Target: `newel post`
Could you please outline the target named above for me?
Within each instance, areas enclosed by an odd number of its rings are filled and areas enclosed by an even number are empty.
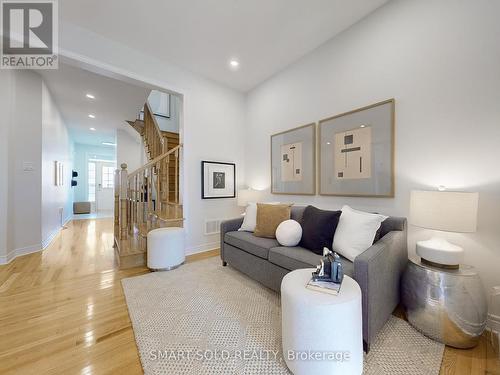
[[[128,177],[127,166],[126,162],[121,164],[121,169],[119,172],[119,216],[120,214],[119,223],[120,239],[122,240],[127,239],[128,233],[128,223],[129,219],[128,214],[130,211],[128,208]]]
[[[116,168],[114,175],[114,231],[114,237],[115,241],[119,240],[120,236],[119,237],[120,229],[120,207],[119,203],[120,185],[120,170]]]

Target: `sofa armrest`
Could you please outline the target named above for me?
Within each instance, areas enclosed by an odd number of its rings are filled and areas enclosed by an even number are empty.
[[[238,218],[232,219],[221,222],[220,231],[220,256],[223,261],[224,259],[224,240],[225,234],[229,232],[236,231],[240,228],[243,222],[244,217],[240,217]]]
[[[363,339],[369,345],[372,340],[388,319],[400,300],[400,280],[408,261],[406,223],[404,229],[390,232],[364,252],[354,259],[354,277],[361,287],[362,293],[363,325]]]

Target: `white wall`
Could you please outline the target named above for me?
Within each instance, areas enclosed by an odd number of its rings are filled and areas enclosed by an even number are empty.
[[[8,229],[7,224],[8,196],[8,184],[9,178],[8,174],[9,168],[8,162],[9,142],[9,133],[11,117],[11,88],[13,79],[11,71],[0,70],[0,112],[3,116],[0,116],[0,175],[2,176],[0,179],[0,264],[5,263],[7,258],[8,247],[7,240]]]
[[[27,71],[14,71],[0,76],[2,85],[7,84],[8,90],[1,93],[0,101],[10,102],[10,108],[6,108],[8,121],[8,147],[7,158],[8,168],[7,207],[2,207],[3,211],[7,213],[6,238],[6,251],[0,262],[4,263],[9,261],[18,255],[40,250],[41,243],[41,166],[42,128],[41,124],[42,114],[42,80],[37,74]],[[31,163],[32,171],[24,171],[24,163]],[[3,160],[5,157],[5,150],[2,155]],[[10,109],[10,117],[8,113]]]
[[[56,104],[51,94],[46,85],[42,81],[42,204],[42,244],[45,248],[59,231],[61,227],[61,220],[60,209],[63,208],[63,215],[62,220],[64,223],[72,217],[72,212],[73,194],[71,186],[71,173],[73,166],[73,145],[68,130]],[[55,186],[55,161],[63,162],[64,168],[64,182],[62,186]]]
[[[120,169],[121,163],[126,163],[128,171],[131,172],[137,169],[146,163],[145,149],[140,135],[134,130],[130,132],[123,130],[117,130],[116,137],[117,142],[116,151],[117,168]]]
[[[243,97],[235,92],[215,86],[200,84],[195,91],[185,96],[184,107],[185,121],[181,133],[181,138],[184,145],[184,207],[187,207],[188,231],[188,245],[191,251],[219,248],[219,235],[204,236],[205,219],[221,219],[237,217],[241,213],[241,209],[236,205],[236,199],[201,199],[201,160],[231,162],[236,162],[236,184],[237,188],[243,185],[244,167],[244,111],[245,107]]]
[[[60,37],[61,53],[68,58],[85,63],[96,64],[120,74],[141,80],[183,94],[183,112],[181,113],[182,137],[185,146],[183,155],[184,167],[184,210],[186,218],[185,226],[187,230],[187,252],[190,253],[218,247],[218,235],[204,236],[204,220],[209,219],[233,217],[240,213],[235,199],[201,200],[201,160],[231,161],[237,163],[238,185],[242,185],[245,108],[245,98],[243,94],[217,84],[172,65],[143,54],[95,34],[62,22]]]
[[[313,203],[321,207],[337,208],[346,203],[357,208],[397,215],[408,216],[409,196],[411,189],[434,189],[440,184],[452,189],[480,192],[479,223],[477,233],[470,235],[447,235],[466,249],[466,262],[477,266],[486,287],[500,284],[500,169],[497,164],[500,159],[500,24],[498,20],[500,1],[428,1],[393,1],[250,92],[248,96],[245,163],[246,183],[256,188],[268,188],[270,184],[269,155],[269,138],[271,134],[393,97],[396,101],[396,197],[392,199],[325,197],[274,196],[273,200]],[[429,232],[410,227],[409,248],[413,253],[415,241],[429,237]]]
[[[71,211],[70,177],[71,167],[71,147],[68,133],[60,115],[48,91],[39,75],[30,71],[0,71],[0,102],[2,117],[0,144],[0,172],[3,176],[0,185],[0,263],[7,263],[17,256],[41,250],[43,241],[45,245],[56,234],[60,224],[59,207],[64,207],[67,217]],[[65,187],[54,187],[54,160],[65,161],[66,173]]]
[[[170,95],[170,118],[160,117],[162,116],[156,116],[159,128],[164,131],[167,131],[175,133],[179,133],[180,127],[180,108],[181,102],[180,98],[176,95]],[[148,97],[148,101],[153,111],[155,111],[155,109],[166,94],[155,90],[153,90]]]

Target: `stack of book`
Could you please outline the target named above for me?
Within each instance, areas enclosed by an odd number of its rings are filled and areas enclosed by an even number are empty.
[[[328,281],[315,281],[311,279],[306,286],[308,289],[334,295],[338,295],[340,291],[341,285],[341,283],[337,283]]]

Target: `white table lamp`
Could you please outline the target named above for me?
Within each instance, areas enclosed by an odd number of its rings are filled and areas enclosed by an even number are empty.
[[[477,224],[478,194],[479,193],[438,191],[412,191],[410,202],[410,223],[419,227],[441,231],[468,233],[475,232]],[[421,257],[423,261],[435,266],[450,268],[458,268],[460,263],[462,263],[464,250],[459,246],[452,244],[445,239],[434,235],[431,239],[424,241],[418,241],[416,245],[416,254]]]

